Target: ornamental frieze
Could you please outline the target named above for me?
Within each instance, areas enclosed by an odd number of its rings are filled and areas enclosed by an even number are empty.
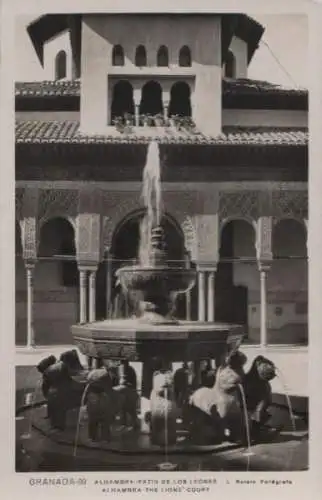
[[[63,217],[72,220],[76,217],[78,210],[79,190],[60,189],[62,190],[54,189],[41,189],[39,193],[38,212],[38,218],[40,226],[48,220],[57,217]]]
[[[278,219],[281,218],[286,218],[307,219],[308,215],[308,190],[293,190],[281,189],[279,190],[274,190],[272,193],[272,216]]]
[[[15,216],[16,220],[20,221],[23,217],[23,203],[25,190],[22,188],[16,188],[15,193]]]
[[[219,192],[219,216],[221,221],[225,221],[226,219],[237,218],[243,218],[251,222],[255,220],[259,217],[259,192],[257,191],[240,190],[233,192]]]

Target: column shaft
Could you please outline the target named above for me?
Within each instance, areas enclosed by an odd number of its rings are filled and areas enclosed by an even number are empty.
[[[207,318],[208,322],[213,322],[215,318],[215,271],[210,271],[208,274],[208,311]]]
[[[34,266],[28,265],[26,269],[27,271],[27,347],[33,347],[35,343],[34,332],[34,289],[33,284]]]
[[[80,283],[80,323],[85,323],[87,320],[87,289],[87,271],[85,270],[81,270],[79,271]]]
[[[201,321],[205,321],[206,317],[205,300],[205,272],[203,271],[199,271],[198,274],[198,320]]]
[[[106,282],[106,315],[108,318],[112,317],[112,306],[111,302],[112,296],[111,297],[112,291],[112,255],[108,252],[107,259],[107,268],[106,273],[107,271]]]
[[[261,299],[260,306],[260,345],[264,348],[267,344],[267,282],[266,284],[267,278],[267,270],[260,267],[260,301]]]
[[[96,317],[96,271],[90,271],[89,278],[89,321],[91,322],[95,321]]]

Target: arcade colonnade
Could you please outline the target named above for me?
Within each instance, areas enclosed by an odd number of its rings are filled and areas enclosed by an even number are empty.
[[[267,285],[270,273],[284,278],[278,260],[287,257],[293,266],[300,260],[306,267],[307,197],[306,185],[297,183],[286,185],[259,185],[226,183],[222,185],[182,186],[164,186],[163,199],[167,214],[182,236],[185,260],[196,267],[198,274],[196,290],[185,297],[185,317],[190,320],[193,303],[197,302],[197,318],[201,321],[224,320],[220,316],[221,306],[216,307],[219,281],[224,282],[222,269],[229,265],[236,277],[242,273],[247,282],[252,279],[256,267],[256,280],[259,272],[259,308],[253,311],[259,318],[259,342],[264,347],[268,342],[268,292]],[[113,238],[125,220],[129,220],[142,209],[139,193],[140,186],[133,183],[132,190],[119,184],[114,187],[80,185],[59,187],[21,184],[16,188],[16,253],[26,277],[26,312],[25,323],[28,347],[35,345],[35,285],[41,262],[48,259],[45,281],[54,256],[69,264],[64,275],[64,291],[68,286],[68,281],[77,282],[75,293],[69,300],[79,304],[76,321],[95,321],[97,312],[97,286],[98,270],[104,261],[106,265],[106,303],[111,301],[112,286]],[[297,246],[300,239],[300,250],[285,249],[292,239]],[[70,237],[58,248],[57,243],[62,232]],[[58,307],[56,301],[55,296],[52,300],[52,308]],[[61,225],[52,230],[57,219]],[[234,300],[228,291],[228,303]],[[237,234],[244,235],[238,244]],[[277,240],[283,243],[281,249]],[[294,274],[294,266],[289,273]]]

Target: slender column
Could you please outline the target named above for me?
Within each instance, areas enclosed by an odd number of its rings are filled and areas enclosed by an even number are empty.
[[[163,101],[163,114],[165,122],[167,121],[168,117],[169,101],[168,99],[167,99]]]
[[[169,105],[170,99],[170,91],[169,84],[165,82],[164,82],[163,86],[162,95],[163,111],[163,115],[165,122],[167,122],[168,116]]]
[[[80,285],[80,323],[85,323],[87,320],[87,271],[83,269],[79,269]]]
[[[205,272],[199,270],[198,275],[198,317],[199,321],[205,321],[206,317],[205,300]]]
[[[213,270],[208,273],[208,285],[207,289],[208,297],[207,305],[208,305],[207,317],[207,321],[212,323],[215,319],[215,271]]]
[[[27,278],[27,347],[32,347],[35,345],[34,324],[34,268],[34,264],[26,264]]]
[[[111,307],[112,306],[111,302],[112,282],[112,255],[108,251],[107,256],[107,263],[106,290],[106,314],[107,318],[112,316],[112,312]]]
[[[259,265],[260,279],[260,336],[260,343],[261,347],[265,347],[267,344],[267,273],[269,269],[268,266],[264,266],[261,264]]]
[[[190,290],[186,292],[186,320],[190,321],[191,319],[191,292]],[[188,252],[185,257],[185,264],[187,269],[191,268],[190,267],[190,260]]]
[[[89,321],[91,322],[95,321],[96,317],[96,270],[91,270],[89,276]]]
[[[142,92],[141,88],[135,88],[133,94],[134,105],[135,113],[135,127],[137,127],[140,125],[139,120],[140,112],[140,107]]]

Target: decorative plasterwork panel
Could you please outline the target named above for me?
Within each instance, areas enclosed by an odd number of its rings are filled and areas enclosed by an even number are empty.
[[[197,252],[196,259],[200,265],[206,265],[210,268],[216,266],[219,259],[219,219],[217,215],[195,215],[195,221],[197,244]]]
[[[276,219],[287,218],[291,218],[303,220],[308,218],[308,194],[307,190],[300,190],[296,191],[292,190],[282,190],[274,191],[272,193],[272,214]]]
[[[76,222],[76,247],[77,259],[79,263],[98,263],[100,259],[101,249],[100,238],[101,240],[101,233],[100,214],[82,214],[77,215]]]
[[[264,217],[260,217],[257,223],[257,230],[256,247],[257,259],[260,261],[268,261],[272,259],[272,232],[273,218],[265,216]]]
[[[196,232],[195,219],[187,215],[182,217],[181,220],[178,220],[181,226],[184,235],[185,245],[186,250],[188,251],[192,260],[197,260],[198,244]]]
[[[219,195],[219,213],[220,221],[223,222],[229,219],[238,218],[242,218],[252,223],[254,221],[259,217],[259,196],[258,191],[236,191],[234,192],[221,192]]]
[[[23,206],[24,194],[25,190],[22,188],[16,188],[15,193],[15,216],[16,220],[20,221],[23,217]]]
[[[109,249],[111,246],[114,233],[117,228],[122,221],[133,212],[144,209],[143,208],[139,194],[135,192],[111,192],[102,193],[102,219],[103,217],[102,226],[103,235],[102,240],[104,249]]]
[[[48,189],[40,190],[38,208],[38,218],[40,226],[48,220],[57,217],[63,217],[69,220],[75,226],[75,218],[78,212],[79,191],[66,189],[59,190],[52,188],[54,189]]]

